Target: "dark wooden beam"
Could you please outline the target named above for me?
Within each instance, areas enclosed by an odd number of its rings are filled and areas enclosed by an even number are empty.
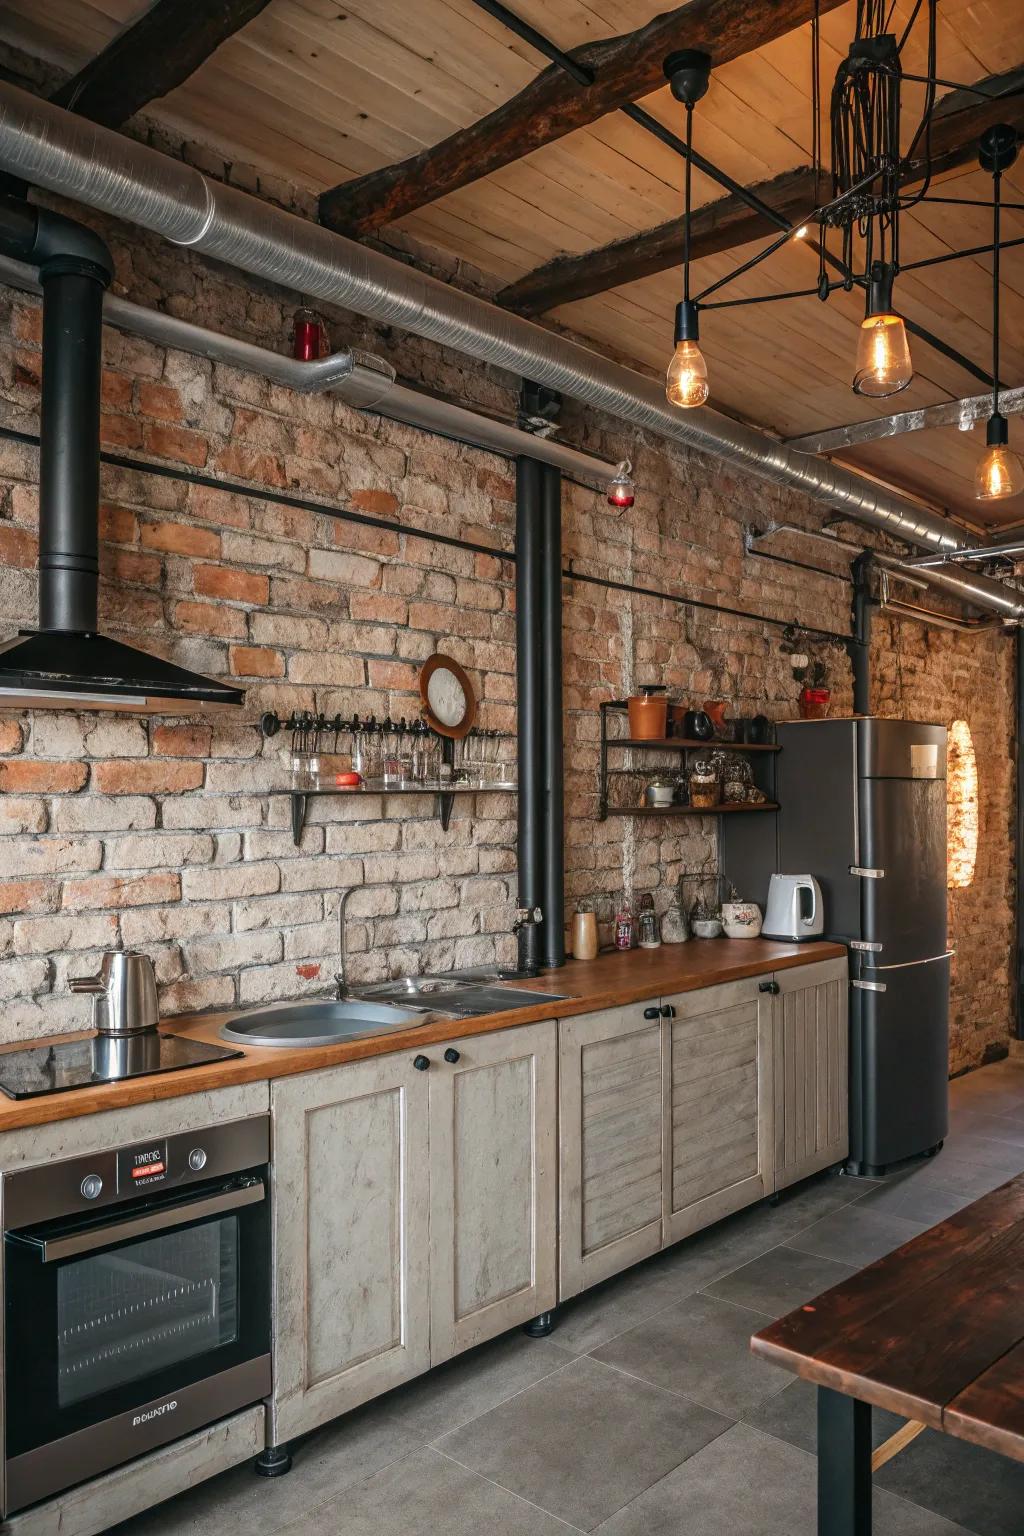
[[[499,303],[522,314],[537,314],[671,268],[682,260],[684,220],[680,216],[651,229],[577,256],[561,256],[528,273],[496,295]],[[965,166],[977,157],[979,136],[992,124],[1003,121],[1024,129],[1024,94],[1012,94],[1024,91],[1024,68],[977,81],[977,88],[997,94],[997,100],[984,100],[969,91],[952,91],[938,102],[932,120],[933,175]],[[692,226],[692,257],[696,260],[777,233],[777,229],[732,194],[696,209]],[[795,225],[830,195],[824,187],[816,191],[812,169],[797,168],[748,188]],[[923,162],[917,157],[908,164],[904,184],[910,187],[922,179]],[[916,153],[923,154],[923,139]]]
[[[815,0],[689,0],[636,31],[571,50],[571,59],[594,76],[592,85],[578,84],[558,65],[551,65],[507,103],[439,144],[393,166],[353,180],[325,192],[320,199],[320,221],[328,227],[355,236],[366,234],[446,195],[615,110],[664,86],[663,61],[670,52],[688,47],[708,52],[716,66],[758,49],[812,19]],[[819,0],[822,14],[835,8],[844,0]]]
[[[263,11],[270,0],[157,0],[137,21],[123,30],[86,66],[57,90],[51,98],[55,103],[110,128],[118,128],[150,102],[164,96],[185,81],[227,39]]]

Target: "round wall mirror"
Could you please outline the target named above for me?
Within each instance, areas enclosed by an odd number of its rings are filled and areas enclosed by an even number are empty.
[[[419,676],[422,715],[431,729],[440,735],[455,739],[460,739],[470,732],[476,718],[477,702],[471,682],[465,670],[452,658],[441,653],[435,653],[424,663]]]

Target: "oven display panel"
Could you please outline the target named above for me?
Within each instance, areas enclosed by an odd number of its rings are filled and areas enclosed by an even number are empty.
[[[165,1182],[169,1175],[167,1141],[163,1140],[118,1152],[118,1191],[125,1194],[134,1189],[145,1189]]]

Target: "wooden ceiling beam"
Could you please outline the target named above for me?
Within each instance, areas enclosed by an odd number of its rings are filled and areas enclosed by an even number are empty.
[[[440,198],[664,86],[663,62],[670,52],[688,47],[710,53],[714,67],[756,50],[809,21],[815,12],[814,0],[689,0],[638,30],[571,50],[570,58],[593,75],[593,84],[581,85],[557,65],[551,65],[519,93],[484,118],[405,161],[339,185],[320,196],[320,223],[354,237],[366,234]],[[835,9],[844,0],[820,0],[821,13]]]
[[[649,230],[580,255],[558,257],[520,278],[496,295],[499,303],[519,313],[535,315],[665,270],[682,261],[684,218],[677,217]],[[952,91],[938,102],[932,120],[932,163],[935,176],[961,167],[976,158],[979,136],[991,125],[1002,120],[1024,129],[1024,72],[1023,68],[977,81],[977,89],[997,93],[997,100],[983,100],[969,91]],[[696,209],[692,220],[692,260],[698,260],[776,233],[778,229],[732,194]],[[793,169],[748,189],[795,225],[806,218],[829,194],[825,188],[817,189],[811,167]],[[921,182],[924,166],[919,158],[908,166],[904,185]]]
[[[217,48],[264,9],[270,0],[156,0],[138,20],[120,32],[92,61],[65,83],[52,95],[53,102],[104,126],[117,129],[142,108],[184,83]]]

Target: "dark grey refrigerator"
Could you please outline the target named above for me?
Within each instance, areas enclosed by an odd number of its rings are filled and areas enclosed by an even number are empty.
[[[847,944],[850,954],[850,1160],[853,1171],[878,1174],[904,1158],[936,1150],[947,1134],[950,966],[947,937],[946,728],[940,725],[864,717],[851,719],[783,723],[778,725],[776,871],[814,874],[822,888],[826,936]],[[734,869],[746,863],[749,881],[753,866],[737,844]],[[764,872],[764,846],[755,857]]]

